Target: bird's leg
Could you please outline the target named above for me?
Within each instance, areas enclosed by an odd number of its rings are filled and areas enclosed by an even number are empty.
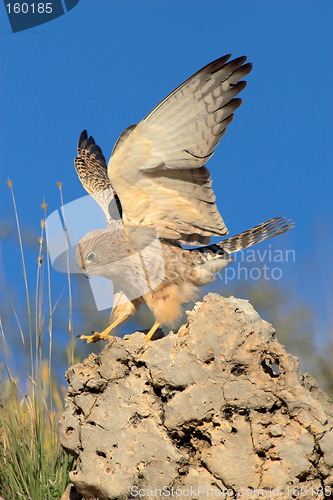
[[[129,301],[129,300],[124,303],[120,304],[113,308],[112,313],[110,319],[111,324],[104,330],[101,333],[97,332],[92,332],[92,335],[81,335],[80,339],[86,340],[87,343],[94,343],[100,340],[106,340],[114,336],[108,334],[114,329],[114,328],[134,315],[139,305],[139,300]]]
[[[113,329],[127,319],[128,318],[122,318],[120,317],[110,325],[103,331],[101,333],[97,332],[93,332],[93,334],[88,336],[86,335],[81,335],[80,338],[86,340],[87,344],[92,342],[94,343],[100,340],[106,340],[113,337],[113,336],[108,334],[113,330]]]
[[[155,321],[154,325],[152,327],[146,335],[144,340],[146,341],[144,342],[148,342],[151,338],[155,332],[159,327],[161,323],[157,321]]]

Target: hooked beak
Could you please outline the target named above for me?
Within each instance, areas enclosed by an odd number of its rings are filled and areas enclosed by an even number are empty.
[[[91,271],[87,269],[86,268],[84,264],[84,260],[81,245],[79,241],[78,246],[79,251],[80,255],[81,263],[81,268],[84,276],[89,279],[91,274]]]
[[[87,278],[89,279],[91,275],[91,271],[90,269],[86,269],[83,271],[83,275]]]

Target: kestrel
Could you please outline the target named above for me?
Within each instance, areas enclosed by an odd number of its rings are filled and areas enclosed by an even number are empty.
[[[145,338],[147,342],[161,324],[173,327],[181,315],[181,305],[195,299],[198,286],[207,285],[214,280],[215,274],[234,260],[230,254],[287,231],[294,225],[281,217],[274,218],[237,235],[210,246],[210,236],[225,236],[228,231],[216,205],[210,173],[204,164],[208,161],[233,118],[233,112],[241,105],[241,99],[236,97],[247,85],[242,79],[252,70],[252,65],[246,62],[246,56],[229,61],[229,54],[205,66],[172,92],[137,125],[132,125],[123,132],[115,144],[107,167],[102,152],[85,130],[80,136],[75,166],[80,180],[87,192],[95,198],[105,212],[108,224],[107,229],[97,229],[86,235],[79,241],[75,261],[87,276],[100,275],[116,282],[115,302],[108,327],[103,332],[81,337],[89,342],[109,339],[114,328],[134,315],[142,302],[154,313],[155,322]],[[184,245],[202,245],[197,248],[183,249]]]

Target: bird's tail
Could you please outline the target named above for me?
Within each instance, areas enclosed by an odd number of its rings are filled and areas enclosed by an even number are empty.
[[[275,217],[241,233],[232,237],[226,239],[216,244],[219,247],[229,254],[236,252],[243,249],[247,248],[264,240],[278,235],[283,233],[294,227],[294,223],[290,220],[287,220],[282,217]]]

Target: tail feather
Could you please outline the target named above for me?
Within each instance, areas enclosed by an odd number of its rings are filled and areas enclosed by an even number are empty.
[[[221,248],[229,254],[230,254],[249,247],[262,241],[283,233],[294,227],[294,223],[290,220],[287,220],[282,217],[276,217],[258,225],[237,235],[226,239],[216,244],[217,246]]]

